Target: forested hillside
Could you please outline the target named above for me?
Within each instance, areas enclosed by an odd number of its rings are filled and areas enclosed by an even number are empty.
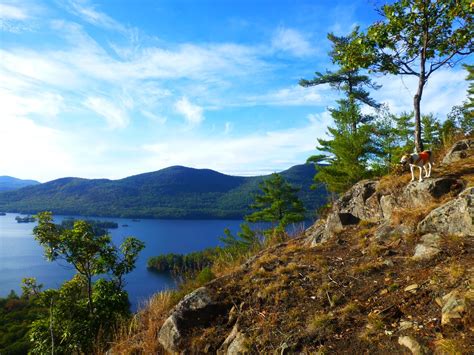
[[[258,189],[259,184],[266,176],[250,177],[231,176],[207,169],[195,169],[179,166],[174,166],[154,172],[137,175],[118,180],[69,178],[63,178],[39,185],[0,194],[0,210],[30,213],[48,210],[56,214],[71,214],[103,216],[166,218],[240,218],[249,212],[249,205]],[[315,210],[325,202],[327,194],[322,187],[312,191],[310,188],[315,171],[313,164],[295,166],[283,172],[283,177],[296,187],[301,188],[300,196],[309,214],[311,218]]]

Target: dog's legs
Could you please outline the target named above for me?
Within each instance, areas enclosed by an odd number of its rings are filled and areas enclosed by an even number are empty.
[[[422,175],[422,171],[423,171],[422,167],[419,167],[418,165],[419,171],[419,175],[420,173],[419,178],[419,182],[422,182],[423,180]]]
[[[425,173],[425,178],[428,177],[429,177],[427,167],[426,169],[426,165],[423,165],[423,169]]]
[[[415,177],[414,176],[414,166],[410,164],[410,169],[412,178],[411,181],[414,181]]]
[[[428,164],[428,169],[429,173],[428,171],[428,177],[432,176],[431,175],[432,165],[430,161]]]

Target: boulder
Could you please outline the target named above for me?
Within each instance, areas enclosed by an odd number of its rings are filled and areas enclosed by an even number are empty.
[[[425,260],[430,259],[437,255],[440,251],[439,246],[441,237],[436,234],[427,234],[421,237],[421,242],[423,243],[418,244],[415,248],[415,253],[413,257],[416,260]]]
[[[184,340],[183,335],[187,329],[205,324],[209,322],[219,314],[224,312],[227,307],[214,301],[210,290],[205,287],[201,287],[184,297],[172,311],[170,315],[165,321],[158,334],[158,339],[161,345],[170,353],[179,352],[182,350]]]
[[[342,226],[352,224],[356,224],[361,220],[373,221],[376,222],[382,218],[382,210],[380,206],[379,197],[376,191],[379,182],[372,180],[364,180],[357,183],[339,199],[335,203],[333,207],[333,215],[338,219]]]
[[[443,164],[447,164],[464,159],[470,156],[474,155],[474,139],[466,139],[457,142],[452,146],[445,156],[442,162]]]
[[[399,202],[400,202],[403,207],[412,208],[421,207],[442,197],[447,194],[457,195],[466,186],[463,180],[452,177],[441,177],[439,178],[431,178],[420,182],[416,180],[409,183],[402,194]]]
[[[418,225],[417,228],[418,232],[423,233],[435,233],[447,235],[470,236],[474,236],[474,226],[473,222],[474,216],[474,188],[469,188],[460,194],[459,197],[444,204],[430,212]]]

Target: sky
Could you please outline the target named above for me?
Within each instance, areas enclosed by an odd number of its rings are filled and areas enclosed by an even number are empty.
[[[297,86],[300,78],[312,79],[314,72],[334,68],[327,54],[331,47],[326,34],[347,35],[355,25],[365,28],[378,19],[376,8],[383,1],[222,0],[110,0],[106,1],[72,0],[43,1],[39,0],[0,0],[0,174],[44,182],[66,176],[116,179],[177,165],[212,169],[232,175],[260,175],[283,170],[306,161],[309,156],[316,153],[317,138],[324,138],[331,121],[328,108],[334,106],[337,94],[326,86],[304,88]],[[466,97],[466,72],[459,66],[435,72],[423,93],[422,112],[432,112],[442,120],[454,104],[460,104]],[[412,78],[376,75],[372,79],[383,87],[372,95],[377,101],[386,103],[394,113],[411,110],[416,83]]]

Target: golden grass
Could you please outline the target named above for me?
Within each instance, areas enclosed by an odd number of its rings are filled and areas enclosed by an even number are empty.
[[[435,354],[444,355],[459,355],[463,354],[463,350],[459,340],[455,339],[439,339],[434,342],[435,348]]]
[[[175,303],[172,291],[163,291],[152,296],[129,322],[122,325],[118,330],[116,334],[116,338],[112,346],[112,350],[114,354],[148,354],[165,353],[158,341],[157,335],[169,312]]]

